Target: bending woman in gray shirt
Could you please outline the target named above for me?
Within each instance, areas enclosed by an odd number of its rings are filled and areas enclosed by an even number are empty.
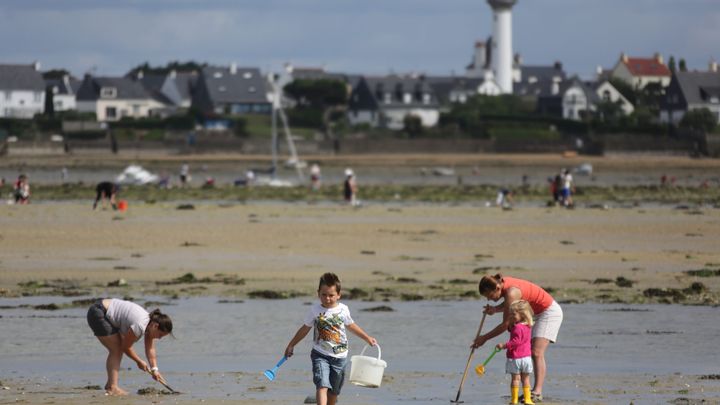
[[[106,393],[110,395],[124,395],[128,393],[118,386],[119,370],[123,354],[134,360],[140,370],[151,373],[153,378],[164,383],[165,381],[158,369],[155,347],[155,340],[160,339],[172,332],[172,322],[169,316],[161,313],[158,308],[150,314],[141,306],[132,302],[118,299],[100,299],[93,304],[88,311],[87,317],[88,323],[97,338],[109,351],[106,363],[106,367],[108,378],[105,387]],[[142,360],[132,348],[133,344],[145,336],[145,351],[149,364]]]

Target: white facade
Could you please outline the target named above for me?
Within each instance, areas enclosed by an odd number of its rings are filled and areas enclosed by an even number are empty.
[[[490,0],[489,3],[493,7],[494,17],[492,45],[492,57],[491,61],[496,80],[504,94],[512,94],[513,90],[513,62],[512,39],[512,14],[511,10],[513,1],[507,1],[503,2]]]
[[[383,126],[392,130],[402,130],[404,127],[404,120],[407,115],[413,115],[420,118],[423,127],[432,127],[438,124],[440,113],[437,109],[410,108],[406,109],[402,108],[392,108],[380,112],[364,110],[348,112],[347,116],[351,125],[367,124],[373,127]]]
[[[563,118],[574,120],[581,120],[584,112],[590,110],[594,109],[584,91],[580,86],[575,85],[567,89],[567,90],[563,96],[562,102]]]
[[[142,118],[151,116],[152,109],[162,109],[164,105],[152,99],[139,99],[135,100],[129,99],[101,99],[92,101],[77,101],[77,110],[81,112],[92,112],[96,114],[97,121],[117,121],[124,117]]]
[[[40,114],[44,112],[45,95],[45,91],[15,90],[6,90],[0,89],[0,117],[7,118],[14,118],[31,119],[36,114]]]
[[[630,115],[634,110],[634,106],[613,86],[609,82],[605,81],[601,85],[597,87],[596,92],[601,101],[609,101],[615,103],[619,103],[624,115]]]

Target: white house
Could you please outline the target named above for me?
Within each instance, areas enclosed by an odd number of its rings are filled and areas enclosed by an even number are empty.
[[[40,114],[44,112],[45,97],[45,83],[40,72],[40,66],[38,62],[32,65],[20,65],[0,64],[0,117],[30,119],[36,114]]]
[[[720,76],[717,63],[712,60],[708,72],[676,72],[661,102],[660,121],[664,123],[670,122],[675,124],[679,123],[688,111],[705,108],[713,112],[720,122]]]
[[[573,77],[564,83],[561,90],[562,98],[562,117],[566,119],[577,120],[581,120],[589,114],[595,112],[597,102],[599,98],[593,89],[577,77]]]
[[[469,98],[478,95],[487,95],[494,96],[502,94],[499,86],[493,78],[491,71],[487,71],[484,78],[448,76],[425,76],[424,81],[428,83],[441,106],[447,107],[452,104],[463,104],[467,102]]]
[[[613,68],[611,74],[612,77],[622,79],[636,88],[642,89],[649,83],[658,83],[663,87],[667,87],[671,81],[672,74],[668,67],[664,64],[663,57],[659,54],[655,54],[653,58],[644,58],[630,57],[623,53],[616,64]]]
[[[80,86],[81,82],[74,78],[68,75],[64,75],[62,78],[54,79],[45,79],[45,83],[46,87],[52,95],[53,108],[55,112],[74,110],[77,108],[76,98],[76,94]]]
[[[143,88],[142,84],[127,77],[94,77],[86,75],[77,93],[77,110],[81,112],[95,112],[97,121],[117,121],[124,117],[144,118],[151,115],[152,111],[164,108],[164,104],[156,100]]]
[[[634,107],[632,103],[626,98],[607,80],[601,80],[592,85],[600,101],[617,103],[625,115],[629,115],[633,113]]]
[[[405,117],[411,115],[419,117],[424,127],[431,127],[436,125],[439,119],[439,105],[436,97],[431,87],[421,77],[386,76],[388,77],[362,77],[351,93],[347,114],[348,120],[352,125],[363,124],[368,124],[373,127],[382,127],[397,130],[403,129]]]

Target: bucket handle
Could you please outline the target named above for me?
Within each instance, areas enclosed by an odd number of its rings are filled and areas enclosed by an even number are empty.
[[[378,356],[377,359],[380,360],[381,360],[381,349],[378,343],[374,346],[377,347],[378,352]],[[372,347],[370,345],[366,344],[362,351],[361,350],[360,356],[363,356],[365,352],[365,351],[368,347]]]

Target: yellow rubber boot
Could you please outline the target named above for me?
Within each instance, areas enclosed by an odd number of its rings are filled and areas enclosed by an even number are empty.
[[[515,386],[512,386],[511,389],[511,400],[510,404],[518,404],[519,402],[519,387]]]
[[[532,404],[534,405],[534,402],[532,400],[531,392],[531,388],[528,386],[524,386],[523,389],[524,400],[524,404]]]

